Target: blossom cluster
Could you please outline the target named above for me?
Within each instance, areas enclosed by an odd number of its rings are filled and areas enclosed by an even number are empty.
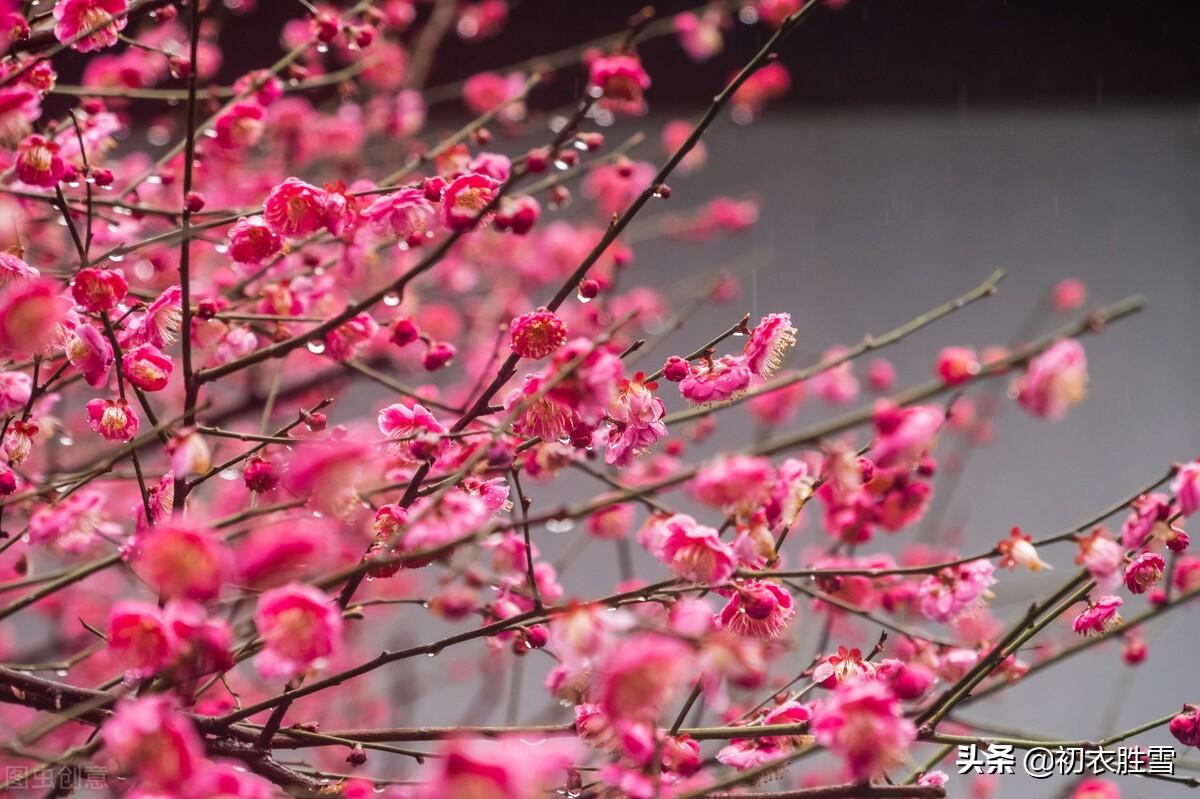
[[[701,198],[685,211],[660,210],[711,159],[701,137],[719,112],[748,125],[788,92],[790,75],[776,52],[809,13],[838,13],[835,0],[716,0],[666,18],[647,15],[569,57],[497,68],[439,86],[427,81],[445,37],[473,42],[502,34],[511,11],[504,0],[299,3],[279,34],[280,60],[234,75],[220,34],[255,22],[255,0],[173,3],[121,0],[0,1],[0,212],[13,224],[0,226],[0,592],[0,718],[20,734],[0,759],[49,771],[89,757],[107,768],[113,794],[148,799],[307,794],[404,799],[532,799],[545,795],[690,799],[773,776],[810,751],[832,754],[819,768],[785,778],[810,787],[901,782],[916,750],[962,727],[947,714],[975,692],[1001,691],[1055,656],[1023,645],[1056,620],[1075,651],[1122,634],[1125,663],[1143,662],[1149,646],[1121,620],[1127,603],[1166,613],[1200,591],[1200,564],[1183,525],[1200,510],[1200,461],[1183,464],[1093,525],[1053,537],[997,531],[987,552],[958,551],[930,508],[958,454],[991,443],[998,406],[1010,400],[1037,423],[1064,420],[1086,398],[1090,372],[1083,340],[1136,308],[1089,308],[1082,282],[1059,282],[1049,305],[1064,326],[1026,344],[948,346],[933,355],[912,389],[878,349],[994,293],[999,277],[882,337],[839,346],[784,308],[744,317],[736,269],[674,297],[636,258],[643,235],[687,246],[754,231],[760,198]],[[660,84],[638,55],[643,40],[670,38],[686,60],[719,60],[737,37],[761,41],[697,122],[667,120],[653,145],[613,141],[611,124],[645,125]],[[440,681],[476,678],[487,692],[501,669],[516,673],[507,725],[483,732],[410,718],[401,662],[471,643],[484,652],[437,669]],[[1009,630],[990,606],[1009,570],[1073,569],[1077,577]],[[553,723],[521,725],[519,662],[538,672]],[[600,548],[614,548],[621,573],[606,597],[581,592],[568,569],[602,571]],[[1161,723],[1185,746],[1198,745],[1198,710],[1191,704]],[[583,88],[567,111],[539,106],[537,87],[551,81]],[[751,420],[763,436],[745,447],[713,448],[711,437]],[[943,796],[948,778],[934,762],[910,775],[921,796]],[[815,413],[853,406],[848,415],[806,430],[792,425],[812,397]],[[729,317],[725,331],[698,331],[689,316],[706,303]],[[430,119],[438,103],[467,120],[443,137]],[[544,531],[571,532],[573,554],[563,555]],[[571,504],[571,480],[590,480],[589,501]],[[793,363],[799,341],[823,358],[803,368]],[[1110,796],[1108,783],[1090,780],[1075,797]]]

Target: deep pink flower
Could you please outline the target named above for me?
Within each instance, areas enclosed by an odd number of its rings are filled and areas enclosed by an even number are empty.
[[[842,682],[831,698],[817,712],[812,725],[817,741],[843,759],[848,772],[855,780],[866,780],[903,761],[909,745],[915,740],[916,731],[911,721],[904,717],[898,699],[882,684],[875,681]]]
[[[336,361],[345,361],[358,356],[370,343],[379,330],[379,325],[369,313],[360,313],[328,333],[325,340],[325,354]]]
[[[1180,511],[1186,516],[1194,515],[1200,508],[1200,461],[1193,461],[1180,467],[1171,486],[1173,492]]]
[[[663,521],[666,533],[662,541],[661,553],[655,553],[677,576],[691,581],[714,584],[722,583],[732,575],[736,565],[735,555],[730,545],[722,541],[717,529],[699,524],[691,517],[684,514],[676,514]]]
[[[31,354],[43,352],[53,345],[62,333],[62,326],[71,312],[71,300],[62,294],[59,285],[50,280],[33,281],[12,283],[0,293],[0,351],[12,354]]]
[[[205,601],[216,597],[230,568],[230,556],[226,545],[212,530],[174,521],[147,528],[139,533],[131,553],[133,567],[140,577],[165,598],[180,598]]]
[[[1087,300],[1087,287],[1082,281],[1076,278],[1066,278],[1056,283],[1052,290],[1051,298],[1054,309],[1061,313],[1069,313],[1081,307]]]
[[[148,306],[146,311],[137,324],[135,338],[140,343],[148,343],[164,350],[179,340],[182,324],[182,290],[180,286],[174,285],[165,290]]]
[[[362,441],[342,438],[323,441],[313,441],[297,449],[290,458],[283,482],[285,488],[298,497],[306,498],[313,508],[323,513],[339,517],[351,507],[362,507],[355,490],[363,469],[377,453],[376,448]]]
[[[1109,536],[1103,528],[1097,528],[1090,534],[1077,539],[1080,551],[1075,561],[1082,565],[1088,570],[1091,577],[1100,585],[1107,588],[1115,586],[1124,557],[1124,548]]]
[[[707,8],[700,13],[684,12],[676,15],[674,19],[674,27],[683,50],[695,61],[706,61],[723,50],[724,38],[722,30],[724,23],[724,16],[719,8]]]
[[[627,538],[632,528],[635,510],[630,503],[614,503],[596,511],[588,517],[586,528],[589,534],[597,538],[613,540]]]
[[[264,641],[264,648],[255,661],[264,677],[289,679],[312,669],[322,669],[329,658],[339,652],[342,642],[342,621],[341,610],[331,598],[312,586],[294,583],[265,592],[258,600],[254,617],[255,625]]]
[[[259,264],[279,253],[283,245],[282,239],[266,223],[262,216],[242,217],[228,232],[228,254],[236,263]]]
[[[232,629],[226,619],[210,617],[199,603],[186,600],[172,600],[165,605],[163,616],[168,630],[172,653],[173,664],[181,675],[192,678],[230,669],[235,664],[232,652],[234,642]]]
[[[86,403],[86,410],[89,427],[106,439],[112,441],[129,441],[136,435],[140,425],[139,417],[132,407],[123,399],[113,399],[96,398]]]
[[[421,189],[405,189],[378,197],[363,211],[363,216],[378,234],[398,239],[403,242],[418,236],[424,236],[431,226],[435,211]]]
[[[259,104],[251,102],[237,102],[218,116],[214,124],[215,140],[219,147],[228,150],[239,150],[255,146],[263,135],[265,111]]]
[[[294,522],[288,521],[270,524],[254,529],[236,549],[236,560],[240,581],[256,588],[272,587],[307,576],[330,556],[337,532],[333,523],[318,518]]]
[[[154,604],[131,600],[116,602],[110,612],[108,627],[108,647],[118,665],[122,666],[128,676],[138,679],[157,674],[172,658],[170,634],[161,610]]]
[[[445,546],[477,533],[493,512],[480,495],[457,488],[447,492],[437,503],[425,498],[417,501],[410,509],[409,516],[412,522],[404,537],[404,550],[413,553]]]
[[[790,75],[786,67],[777,60],[767,64],[752,74],[736,91],[731,100],[733,119],[743,125],[750,122],[760,115],[770,101],[779,99],[786,95],[791,85]]]
[[[283,96],[283,82],[276,76],[265,69],[250,72],[237,79],[232,86],[237,95],[242,95],[253,90],[254,99],[262,106],[268,106]]]
[[[1086,397],[1088,378],[1086,355],[1082,346],[1075,339],[1066,339],[1056,343],[1031,361],[1025,373],[1015,381],[1014,387],[1018,402],[1032,414],[1052,420],[1062,420],[1071,406],[1080,402]]]
[[[567,326],[555,313],[541,307],[534,311],[515,317],[510,324],[510,342],[513,352],[523,358],[538,359],[549,356],[567,342]]]
[[[689,647],[678,639],[654,633],[640,633],[625,639],[600,665],[594,687],[596,702],[606,715],[617,723],[654,722],[694,674],[694,656]]]
[[[178,711],[171,697],[161,694],[154,694],[136,699],[123,699],[117,702],[115,712],[102,726],[101,732],[105,747],[116,759],[123,770],[136,776],[144,789],[158,789],[171,793],[179,790],[204,764],[204,747],[190,720]]]
[[[488,152],[484,152],[479,154],[467,164],[467,171],[485,176],[500,182],[507,180],[511,173],[512,164],[510,159],[503,154]]]
[[[462,230],[472,228],[477,222],[477,217],[492,201],[501,184],[497,180],[482,174],[471,173],[460,177],[451,182],[443,194],[441,216],[443,224],[451,230]],[[486,219],[478,220],[486,224]]]
[[[1194,705],[1189,704],[1184,706],[1182,711],[1171,719],[1168,728],[1172,735],[1185,746],[1200,746],[1200,708]]]
[[[424,774],[425,779],[414,794],[415,799],[449,799],[453,797],[488,799],[530,799],[541,796],[561,785],[565,770],[579,762],[581,754],[578,742],[568,738],[550,738],[535,743],[517,738],[490,740],[450,738],[441,744],[436,758],[431,758]]]
[[[22,141],[17,150],[15,169],[17,177],[20,181],[28,185],[46,188],[52,188],[61,181],[66,171],[66,165],[60,154],[58,145],[41,136],[33,135]]]
[[[1131,511],[1122,524],[1121,544],[1126,550],[1141,549],[1151,537],[1164,538],[1168,526],[1167,521],[1173,513],[1170,497],[1162,492],[1152,492],[1138,496],[1131,504]]]
[[[680,391],[683,397],[694,404],[705,404],[724,401],[741,393],[749,386],[752,374],[744,357],[727,355],[711,361],[702,361],[691,365],[689,375],[679,383]]]
[[[609,411],[609,417],[614,426],[609,433],[605,457],[606,463],[623,467],[650,448],[659,440],[667,435],[667,429],[662,419],[665,414],[665,407],[660,399],[638,380],[627,384],[617,396]]]
[[[113,309],[128,293],[128,284],[123,272],[119,269],[105,269],[90,267],[79,271],[71,283],[72,293],[75,300],[84,310],[91,312],[103,312]]]
[[[1095,637],[1103,636],[1109,632],[1120,627],[1123,622],[1118,610],[1123,603],[1122,598],[1115,596],[1105,596],[1093,601],[1089,601],[1088,607],[1075,618],[1072,625],[1073,629],[1077,634]]]
[[[637,56],[619,53],[595,58],[590,65],[589,83],[601,93],[602,103],[607,109],[620,113],[639,114],[645,111],[644,91],[650,87],[650,78]]]
[[[960,385],[968,381],[980,371],[980,365],[974,350],[966,347],[946,347],[939,352],[935,366],[935,375],[941,379],[945,384],[953,386]]]
[[[770,27],[778,27],[785,21],[787,17],[797,12],[804,4],[803,0],[758,0],[755,4],[758,13],[763,22]]]
[[[584,180],[582,191],[584,196],[594,201],[598,213],[606,217],[624,212],[650,184],[656,173],[654,165],[645,161],[631,161],[623,159],[611,164],[604,164],[590,171]]]
[[[536,198],[530,195],[524,195],[516,198],[504,197],[497,211],[494,223],[496,229],[511,232],[517,235],[525,235],[531,231],[541,216],[541,207]]]
[[[945,623],[979,606],[990,588],[995,582],[993,563],[987,560],[977,560],[955,567],[949,567],[925,578],[919,586],[920,608],[923,615],[935,621]]]
[[[20,256],[13,252],[6,252],[0,251],[0,289],[16,282],[21,282],[35,280],[40,277],[40,271],[26,263]]]
[[[839,646],[836,653],[825,658],[813,671],[813,681],[831,690],[841,684],[875,676],[877,667],[870,661],[864,658],[860,649]]]
[[[127,23],[128,0],[58,0],[53,11],[56,22],[54,29],[55,37],[63,44],[74,41],[70,46],[80,52],[89,52],[110,47],[117,43],[119,31],[123,30]]]
[[[926,455],[933,446],[945,419],[944,411],[934,406],[901,407],[881,399],[875,408],[874,419],[876,434],[869,456],[879,468],[889,468],[899,465],[907,466],[915,463]]]
[[[1154,552],[1144,552],[1139,555],[1126,567],[1124,575],[1124,582],[1129,591],[1134,594],[1143,594],[1160,581],[1166,566],[1164,556]]]
[[[113,349],[108,339],[91,324],[81,324],[75,328],[71,341],[68,345],[66,352],[70,364],[82,373],[87,384],[95,389],[105,385],[110,368],[114,361]]]
[[[774,582],[750,580],[737,585],[729,601],[718,616],[721,626],[744,636],[767,639],[775,639],[781,635],[796,613],[792,595]]]
[[[689,487],[696,499],[709,506],[740,517],[746,517],[767,499],[774,480],[774,469],[766,457],[735,454],[726,454],[718,456],[701,467]]]
[[[545,392],[543,388],[547,378],[538,373],[526,376],[521,386],[509,392],[504,401],[505,411],[518,407],[525,408],[513,426],[513,430],[522,435],[539,437],[544,441],[554,441],[571,432],[579,421],[579,416],[561,395]]]
[[[522,91],[527,78],[519,72],[512,72],[505,76],[492,72],[480,72],[467,79],[463,85],[463,97],[465,105],[474,114],[479,115],[503,105],[495,116],[503,122],[514,123],[524,119],[526,112],[525,101],[516,101]]]
[[[894,387],[896,378],[896,370],[891,362],[883,358],[877,358],[870,363],[867,370],[867,377],[868,385],[873,392],[884,393],[888,392]]]
[[[758,421],[766,425],[780,425],[792,419],[806,400],[807,390],[805,381],[791,380],[789,375],[783,374],[780,379],[786,383],[763,393],[755,393],[747,403],[747,409]],[[766,384],[760,388],[767,388],[772,384]]]
[[[31,543],[47,545],[58,552],[71,555],[89,552],[102,543],[105,538],[112,539],[119,537],[122,533],[120,526],[110,521],[105,512],[105,494],[97,489],[89,487],[74,493],[56,503],[41,506],[31,514],[29,521],[29,535]]]
[[[4,453],[8,458],[11,465],[20,465],[28,458],[32,450],[33,437],[39,433],[39,424],[34,421],[23,421],[17,418],[11,424],[4,440]]]
[[[416,438],[426,435],[438,439],[449,431],[439,422],[431,412],[417,402],[411,406],[397,403],[385,407],[378,415],[378,428],[392,442],[391,451],[398,456],[410,461],[424,460],[415,456],[413,452],[413,445]]]
[[[781,366],[787,350],[796,344],[796,329],[792,326],[790,314],[778,313],[765,316],[751,332],[750,336],[744,347],[747,364],[751,371],[763,379],[771,377]]]
[[[242,766],[226,763],[205,761],[201,765],[199,771],[188,783],[185,799],[220,799],[236,797],[240,799],[271,799],[277,795],[275,787],[271,782],[246,770]]]
[[[822,370],[810,379],[809,384],[817,396],[832,405],[844,405],[853,401],[859,394],[859,382],[853,371],[852,363],[844,361],[836,366]],[[835,346],[826,350],[822,356],[822,361],[827,362],[842,357],[846,351],[844,347]]]
[[[0,142],[14,142],[29,133],[31,126],[41,115],[41,95],[27,86],[18,85],[0,88]]]
[[[796,750],[808,737],[797,733],[796,735],[754,735],[744,738],[735,738],[717,753],[717,761],[741,771],[764,765]],[[761,720],[761,725],[804,725],[812,721],[813,715],[811,707],[793,700],[784,702],[770,710]],[[753,733],[756,724],[747,724],[747,733]]]
[[[123,372],[133,385],[144,391],[151,392],[159,391],[166,387],[173,369],[173,360],[152,344],[141,344],[125,352],[123,360]]]
[[[11,415],[23,409],[28,402],[32,391],[32,378],[29,373],[18,371],[5,371],[0,373],[0,415]]]
[[[289,177],[271,190],[264,202],[263,217],[270,228],[284,238],[295,239],[311,235],[326,227],[331,221],[329,193],[295,177]]]

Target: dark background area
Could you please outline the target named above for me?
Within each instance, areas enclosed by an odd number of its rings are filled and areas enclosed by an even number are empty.
[[[788,102],[806,107],[905,106],[959,106],[967,104],[1100,104],[1110,102],[1161,102],[1200,98],[1200,3],[1181,0],[853,0],[843,9],[817,9],[782,55],[794,78]],[[627,19],[646,5],[640,0],[514,0],[507,29],[498,37],[470,45],[450,36],[431,74],[431,84],[463,78],[482,69],[496,68],[622,29]],[[640,50],[655,83],[650,94],[651,105],[696,106],[720,81],[740,65],[769,32],[764,25],[753,26],[751,36],[742,28],[726,38],[726,50],[710,62],[698,64],[684,56],[672,36],[646,43]],[[301,10],[297,3],[262,0],[253,15],[254,25],[229,26],[223,42],[231,70],[239,66],[231,54],[243,53],[246,66],[261,62],[264,35]],[[698,8],[697,0],[664,0],[652,4],[660,15]],[[569,100],[574,87],[559,82],[554,89]]]

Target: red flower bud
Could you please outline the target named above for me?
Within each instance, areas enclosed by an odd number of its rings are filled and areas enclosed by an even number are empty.
[[[112,309],[125,297],[128,290],[127,282],[122,271],[118,269],[111,270],[89,267],[79,271],[71,285],[73,296],[77,303],[86,310],[92,312],[102,312]]]
[[[394,323],[391,336],[391,341],[397,345],[403,347],[417,340],[420,336],[420,332],[414,321],[407,317],[401,317]]]
[[[452,360],[456,353],[454,346],[446,342],[438,342],[431,345],[424,355],[422,362],[423,367],[428,371],[435,371],[445,366]]]
[[[670,356],[667,360],[663,368],[663,375],[665,379],[671,382],[679,382],[686,378],[690,371],[688,362],[679,356]]]

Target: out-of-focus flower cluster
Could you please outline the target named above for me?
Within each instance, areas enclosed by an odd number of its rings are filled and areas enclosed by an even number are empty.
[[[73,688],[101,686],[73,722],[37,734],[47,751],[79,747],[112,768],[111,790],[134,797],[269,796],[295,786],[367,797],[386,785],[337,775],[367,762],[365,743],[320,731],[385,726],[406,720],[405,687],[359,678],[396,660],[482,639],[484,658],[454,657],[439,680],[494,682],[497,670],[541,649],[545,694],[567,707],[562,728],[485,740],[446,733],[410,785],[385,788],[392,797],[533,797],[595,785],[601,796],[679,797],[816,747],[835,756],[804,780],[872,780],[907,764],[929,703],[989,662],[1003,629],[988,607],[1003,569],[1050,570],[1046,544],[1072,539],[1093,590],[1073,608],[1075,634],[1105,637],[1121,627],[1120,606],[1142,596],[1158,607],[1200,588],[1200,564],[1180,523],[1200,509],[1200,463],[1178,467],[1169,493],[1145,492],[1115,533],[1101,526],[1045,543],[1015,528],[989,552],[966,556],[946,545],[931,510],[937,473],[992,437],[998,396],[975,384],[997,377],[1029,415],[1059,421],[1087,395],[1088,367],[1079,329],[1029,350],[949,346],[932,359],[929,391],[894,394],[899,372],[885,359],[856,364],[873,346],[832,346],[784,308],[740,321],[737,269],[682,291],[656,284],[636,245],[648,235],[690,246],[754,229],[759,201],[746,197],[699,198],[688,210],[662,211],[670,186],[714,160],[691,122],[667,121],[657,139],[665,154],[618,144],[602,128],[647,113],[660,87],[623,31],[550,73],[503,67],[442,86],[424,86],[439,32],[471,42],[501,34],[510,10],[501,0],[299,5],[280,33],[281,62],[230,75],[221,33],[255,19],[254,0],[205,4],[196,27],[191,4],[81,0],[18,4],[0,0],[0,217],[0,398],[4,543],[0,545],[0,660],[20,664],[49,651],[51,665],[0,672],[0,714],[9,728],[38,730],[40,681],[20,686],[4,680],[47,672]],[[711,2],[640,31],[678,41],[684,58],[714,60],[743,27],[779,32],[809,10],[800,1]],[[578,544],[616,542],[622,572],[608,597],[583,596],[566,577],[574,559],[543,556],[542,529],[572,530]],[[727,109],[738,123],[754,121],[790,88],[786,65],[764,57],[740,78]],[[810,397],[834,407],[863,404],[857,422],[806,437],[783,437]],[[710,445],[719,420],[748,414],[764,437],[742,448]],[[548,81],[585,85],[574,118],[538,104],[538,87]],[[397,654],[385,629],[430,630],[457,624],[455,636]],[[991,685],[1019,680],[1037,656],[1015,651],[990,664]],[[429,115],[449,99],[476,117],[457,133],[439,135]],[[1082,283],[1066,280],[1052,292],[1055,311],[1071,314],[1087,301]],[[702,304],[729,316],[723,335],[686,323]],[[591,503],[570,505],[559,476],[595,480]],[[1190,705],[1169,724],[1179,741],[1196,744],[1196,709]],[[801,373],[788,361],[798,344],[824,358]],[[693,706],[724,727],[692,735]],[[1145,642],[1128,635],[1124,659],[1140,663]],[[302,768],[271,746],[316,753]],[[917,781],[940,789],[946,775],[933,771]],[[881,618],[892,638],[870,649]],[[894,555],[868,548],[895,535]],[[516,147],[517,136],[539,136],[545,144]]]

